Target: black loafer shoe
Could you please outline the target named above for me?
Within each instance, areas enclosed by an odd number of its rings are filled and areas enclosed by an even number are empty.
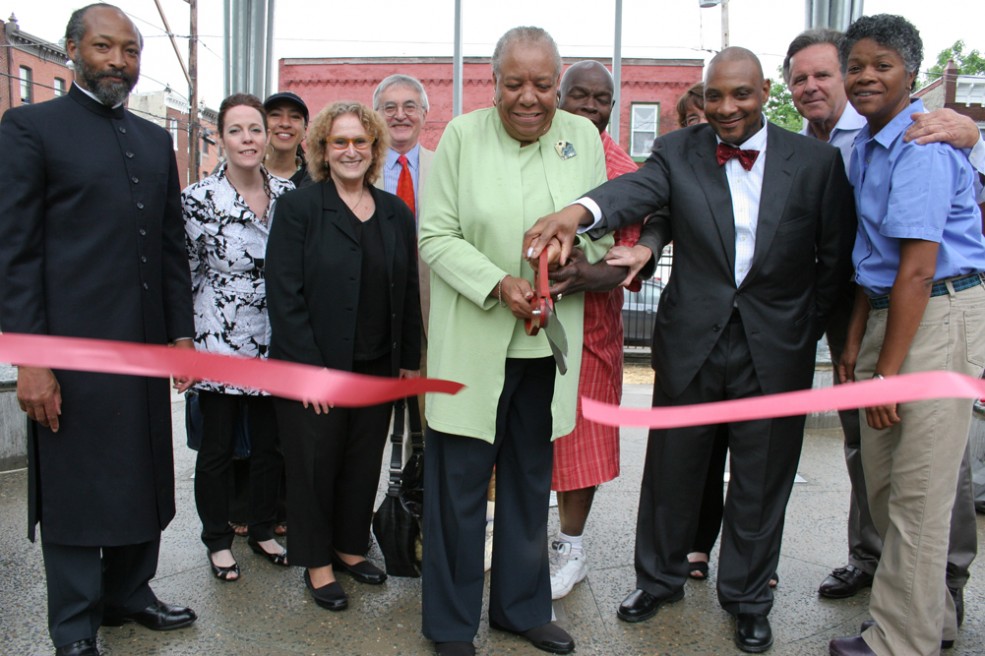
[[[354,565],[349,565],[345,563],[338,557],[333,557],[332,561],[334,569],[343,571],[349,574],[359,582],[372,585],[378,585],[384,583],[387,579],[387,574],[382,570],[367,560],[364,560]]]
[[[575,650],[574,641],[566,631],[552,622],[523,631],[516,631],[490,622],[490,627],[499,630],[515,634],[525,639],[538,649],[556,654],[568,654]]]
[[[195,622],[197,616],[195,612],[189,608],[171,605],[156,599],[151,605],[144,609],[133,613],[121,614],[108,613],[103,617],[102,625],[112,627],[121,626],[128,622],[135,622],[151,630],[160,631],[174,630],[188,626]]]
[[[460,641],[455,642],[435,642],[435,652],[437,656],[475,656],[476,652],[474,644],[470,642]]]
[[[340,584],[336,581],[318,588],[313,587],[308,571],[305,569],[303,576],[305,584],[318,606],[333,611],[341,611],[347,608],[348,602],[348,598]]]
[[[70,644],[56,648],[56,656],[101,656],[97,648],[95,639],[90,638],[77,641]]]
[[[617,610],[617,616],[622,620],[628,622],[638,622],[646,620],[654,616],[662,604],[680,601],[684,596],[684,589],[679,590],[668,597],[659,598],[641,589],[637,589],[625,598]]]
[[[834,638],[829,643],[829,656],[876,656],[861,636]]]
[[[874,619],[869,619],[862,622],[860,626],[860,633],[864,633],[867,629],[876,624]],[[953,648],[954,644],[954,640],[949,640],[941,639],[941,649],[944,650]],[[847,640],[848,638],[843,639]]]
[[[769,650],[773,643],[773,638],[770,625],[767,616],[763,614],[739,613],[736,617],[736,621],[734,641],[740,650],[751,653],[760,653]]]
[[[872,585],[873,576],[851,565],[847,565],[844,567],[836,569],[824,579],[818,590],[819,595],[831,599],[842,599],[851,597],[858,593],[861,589]]]

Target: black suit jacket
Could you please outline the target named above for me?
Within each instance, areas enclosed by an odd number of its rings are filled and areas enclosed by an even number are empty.
[[[604,219],[599,230],[612,230],[665,206],[668,211],[651,219],[658,231],[675,243],[671,279],[662,293],[654,330],[652,359],[659,383],[670,397],[679,396],[703,365],[735,308],[739,310],[762,390],[768,394],[811,386],[816,343],[824,328],[827,316],[850,277],[852,247],[855,231],[854,201],[839,151],[830,145],[769,125],[754,257],[750,271],[737,289],[734,281],[735,235],[731,198],[725,171],[715,160],[716,138],[708,124],[676,131],[656,140],[651,156],[640,170],[615,179],[587,194],[601,206]]]
[[[0,327],[5,332],[100,338],[159,344],[194,335],[189,267],[185,250],[178,177],[172,143],[165,130],[120,108],[113,110],[93,100],[73,85],[68,95],[44,103],[10,109],[0,122],[0,179],[5,187],[0,197]],[[30,526],[40,519],[45,540],[56,545],[107,546],[152,541],[175,514],[169,381],[56,370],[64,403],[59,434],[34,424],[30,449]]]
[[[269,236],[266,259],[266,287],[272,333],[271,354],[273,358],[348,371],[352,369],[359,299],[362,252],[334,183],[329,181],[286,193],[278,199]],[[400,368],[415,370],[420,369],[421,349],[421,317],[418,282],[415,220],[406,205],[395,195],[370,187],[382,233],[387,264],[388,287],[378,292],[388,295],[391,312],[392,374],[396,375]]]

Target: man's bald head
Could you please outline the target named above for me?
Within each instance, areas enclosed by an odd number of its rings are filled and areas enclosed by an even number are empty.
[[[593,122],[601,134],[608,124],[613,105],[614,85],[611,74],[600,62],[590,60],[575,63],[569,67],[562,78],[558,94],[560,109],[586,117]]]
[[[769,95],[770,82],[764,78],[761,64],[756,56],[747,49],[734,47],[724,50],[713,58],[706,71],[704,98],[706,119],[721,140],[732,145],[740,145],[763,127],[763,108]]]
[[[711,76],[714,69],[718,65],[728,62],[746,62],[750,64],[758,74],[758,83],[762,83],[765,79],[761,63],[757,56],[748,49],[740,47],[729,47],[724,49],[712,58],[706,70],[706,81]]]

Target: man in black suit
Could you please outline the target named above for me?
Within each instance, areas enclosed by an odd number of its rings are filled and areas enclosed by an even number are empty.
[[[0,327],[4,332],[99,338],[192,348],[193,325],[189,268],[185,253],[176,163],[167,131],[126,111],[123,104],[138,78],[142,40],[134,24],[118,8],[98,3],[74,12],[66,30],[66,49],[75,66],[76,80],[68,94],[52,101],[8,110],[0,123],[0,178],[4,185],[0,208]],[[192,610],[159,602],[148,584],[156,572],[161,532],[175,514],[170,395],[167,380],[25,367],[19,368],[17,398],[29,417],[29,537],[40,521],[48,595],[49,631],[59,656],[98,655],[95,637],[100,625],[118,626],[131,620],[158,631],[188,626],[197,618]]]
[[[577,226],[597,220],[591,234],[611,230],[666,206],[670,213],[651,227],[661,235],[654,253],[673,238],[675,254],[671,278],[662,295],[653,335],[654,406],[681,405],[757,396],[811,387],[816,345],[831,306],[850,277],[855,220],[854,203],[838,150],[765,123],[762,111],[770,86],[755,55],[742,48],[727,48],[712,60],[705,75],[705,112],[709,124],[682,129],[655,140],[652,154],[642,169],[604,184],[575,205],[543,218],[528,231],[524,246],[533,257],[556,236],[561,242],[561,260],[565,259]],[[728,424],[732,472],[725,506],[718,584],[719,603],[736,618],[735,642],[744,651],[763,652],[773,644],[767,616],[774,598],[768,583],[778,563],[785,508],[796,472],[803,435],[804,416]],[[693,501],[703,490],[716,425],[650,431],[639,507],[636,546],[637,589],[619,606],[618,617],[631,623],[652,617],[661,604],[682,598],[688,568],[686,554],[698,522]]]

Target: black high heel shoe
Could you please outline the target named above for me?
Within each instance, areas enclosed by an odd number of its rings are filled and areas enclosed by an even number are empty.
[[[211,569],[213,576],[218,579],[225,582],[233,582],[239,580],[240,574],[238,563],[234,562],[234,564],[230,566],[222,566],[216,565],[212,558],[212,551],[207,551]]]
[[[264,557],[270,562],[275,565],[285,567],[289,566],[286,549],[282,550],[280,553],[272,554],[264,550],[257,540],[252,537],[248,537],[248,544],[253,552]]]

